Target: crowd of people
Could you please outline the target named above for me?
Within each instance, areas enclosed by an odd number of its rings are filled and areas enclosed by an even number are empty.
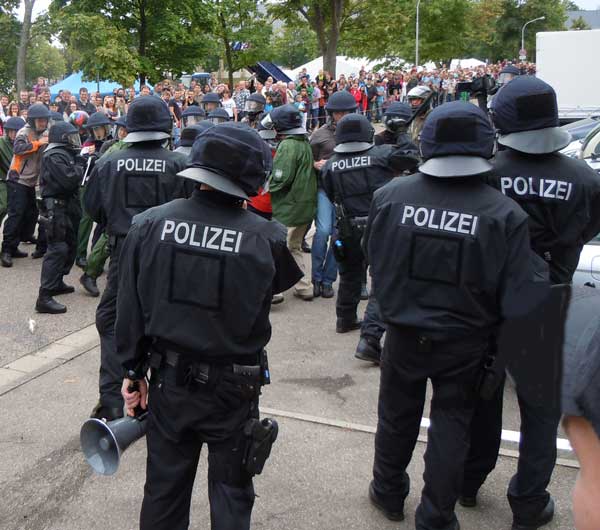
[[[27,91],[19,94],[24,109],[3,119],[6,132],[0,145],[0,182],[7,211],[0,261],[6,269],[28,254],[18,249],[21,241],[37,241],[35,257],[43,257],[37,312],[63,314],[68,308],[54,298],[76,291],[63,281],[75,263],[82,268],[81,286],[90,296],[100,296],[96,280],[110,256],[106,285],[96,315],[101,350],[99,396],[91,418],[111,421],[150,407],[147,479],[141,517],[141,528],[185,528],[201,442],[209,443],[210,500],[216,528],[249,528],[254,495],[251,478],[263,464],[278,433],[267,425],[257,426],[259,388],[269,379],[265,348],[270,336],[269,310],[289,290],[302,301],[335,297],[336,333],[361,332],[354,357],[382,367],[373,479],[367,491],[371,502],[390,520],[402,521],[410,483],[406,472],[419,434],[428,378],[434,389],[422,499],[415,516],[419,529],[460,528],[454,509],[456,502],[474,509],[480,488],[495,465],[501,436],[504,366],[488,380],[499,324],[534,306],[542,289],[571,282],[582,246],[600,231],[600,179],[585,163],[557,155],[570,138],[559,126],[554,89],[533,76],[535,65],[498,64],[472,69],[372,73],[364,71],[334,80],[324,71],[314,79],[302,71],[294,82],[243,80],[233,89],[215,79],[189,86],[167,81],[102,97],[81,88],[77,97],[64,91],[52,101],[43,82],[32,104]],[[547,489],[555,464],[559,409],[537,403],[517,384],[523,429],[519,467],[508,488],[514,530],[533,530],[554,518],[554,503]],[[496,88],[494,120],[504,150],[495,156],[496,135],[485,106],[456,101],[484,96]],[[260,440],[238,438],[248,425],[268,431]],[[598,433],[597,417],[573,405],[571,415],[590,417]],[[581,487],[578,498],[585,515],[591,496]],[[587,400],[598,392],[582,385],[576,398]],[[241,443],[259,446],[253,465]],[[304,240],[314,222],[316,232],[311,249]],[[369,300],[362,320],[357,312],[361,297]],[[368,267],[376,290],[366,293]],[[380,120],[386,130],[376,135],[372,122]],[[586,472],[581,483],[594,483]],[[589,435],[583,445],[599,441]]]

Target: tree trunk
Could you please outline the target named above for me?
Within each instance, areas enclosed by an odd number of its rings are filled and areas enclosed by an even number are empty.
[[[143,62],[146,56],[147,32],[146,4],[146,0],[142,0],[140,3],[140,16],[139,41],[138,52]],[[140,87],[146,83],[146,72],[139,72],[139,77]]]
[[[328,41],[326,49],[323,52],[323,69],[331,75],[332,79],[336,79],[336,69],[337,47],[337,39],[335,43],[329,42]]]
[[[233,78],[234,68],[231,47],[229,40],[226,21],[224,16],[221,11],[219,14],[219,19],[221,24],[222,32],[222,37],[223,43],[225,50],[225,58],[227,66],[228,73],[229,89],[232,94],[233,92]]]
[[[17,91],[26,90],[25,81],[26,73],[27,47],[29,43],[32,18],[32,13],[35,0],[24,0],[24,18],[20,36],[20,40],[17,58],[17,71],[16,75],[17,87]]]

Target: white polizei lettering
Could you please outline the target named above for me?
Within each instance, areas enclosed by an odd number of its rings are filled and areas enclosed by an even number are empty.
[[[117,162],[117,171],[121,171],[120,170],[123,166],[125,162],[123,159],[119,159]]]
[[[134,167],[133,159],[126,159],[125,162],[125,170],[128,171],[133,171]]]
[[[506,194],[506,191],[510,189],[512,186],[512,179],[509,177],[501,177],[500,181],[501,183],[501,189],[503,194]]]
[[[216,250],[220,250],[220,246],[219,245],[214,243],[217,239],[222,233],[223,229],[221,228],[213,227],[209,227],[212,232],[212,236],[209,240],[206,245],[206,248]]]
[[[473,217],[472,215],[468,214],[461,214],[459,220],[458,229],[456,230],[460,233],[465,234],[470,234],[470,227]]]
[[[243,232],[238,232],[237,239],[236,238],[235,250],[234,248],[235,253],[238,253],[239,251],[240,246]]]
[[[336,170],[338,166],[338,162],[336,161],[332,163],[332,168],[331,166],[332,171],[335,171]]]
[[[570,198],[571,193],[572,189],[572,183],[569,183],[568,186],[568,190],[566,195],[565,200],[569,200]]]
[[[568,186],[566,182],[562,181],[558,181],[557,184],[556,197],[560,199],[565,200],[566,198],[566,194],[567,188]]]
[[[169,233],[173,233],[173,232],[175,228],[175,222],[171,220],[165,220],[163,227],[163,230],[161,236],[161,240],[163,240],[164,242],[165,236],[165,235]]]
[[[543,195],[544,198],[559,198],[554,190],[558,182],[554,180],[550,180],[540,179],[544,182],[545,186],[545,187]]]
[[[429,215],[429,210],[428,212],[427,208],[421,207],[416,210],[414,218],[415,225],[420,226],[425,226],[427,223]],[[419,218],[420,214],[424,214],[422,220],[419,220]]]
[[[405,224],[405,222],[408,218],[412,218],[413,217],[415,212],[415,208],[412,206],[405,205],[404,208],[402,220],[402,224]]]
[[[236,231],[225,229],[223,232],[223,236],[220,247],[221,250],[229,252],[233,252],[234,248],[228,244],[234,243],[235,239]]]
[[[182,244],[186,242],[189,238],[190,232],[190,226],[186,223],[181,222],[177,226],[174,236],[176,242],[180,244]],[[184,233],[184,237],[180,237],[180,232],[183,227]]]
[[[478,222],[478,216],[473,216],[473,220],[472,227],[470,233],[473,237],[475,235]]]
[[[435,229],[439,229],[440,227],[440,225],[435,225],[434,221],[435,217],[436,211],[434,208],[431,212],[429,219],[428,225],[428,228]]]
[[[442,213],[440,223],[440,228],[443,229],[445,225],[445,221],[447,213],[447,212],[445,209]]]
[[[539,182],[539,188],[537,191],[535,190],[532,177],[529,177],[528,180],[529,184],[530,194],[535,195],[540,195],[541,197],[541,193],[542,181]]]
[[[206,242],[208,231],[208,227],[205,227],[204,229],[202,241],[202,247],[205,248],[206,248]]]
[[[516,177],[518,178],[514,179],[513,186],[515,192],[519,195],[524,195],[526,194],[528,190],[527,181],[522,177]],[[523,186],[519,191],[519,186],[520,182]]]
[[[120,171],[124,167],[126,171],[146,172],[161,173],[166,173],[166,161],[157,159],[121,159],[117,161],[117,171]]]
[[[447,222],[443,225],[443,229],[447,231],[456,232],[457,228],[452,225],[457,221],[459,217],[459,213],[450,211],[447,211],[447,214],[450,218],[448,222]]]
[[[195,240],[195,236],[197,225],[193,224],[195,225],[192,225],[190,237],[189,242],[190,246],[198,247],[202,246],[201,245],[200,241]]]

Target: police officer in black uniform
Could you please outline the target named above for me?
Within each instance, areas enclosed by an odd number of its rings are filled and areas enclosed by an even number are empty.
[[[244,111],[244,116],[242,119],[242,123],[247,123],[251,128],[256,129],[259,123],[260,123],[261,115],[264,111],[266,103],[266,100],[264,96],[255,92],[248,97],[245,102],[244,109],[239,109]]]
[[[196,138],[206,130],[215,126],[211,121],[205,120],[196,124],[187,126],[182,130],[180,144],[174,151],[174,152],[183,154],[188,157],[191,152],[193,144]]]
[[[519,76],[499,90],[493,101],[492,116],[500,135],[499,143],[506,148],[497,155],[494,163],[495,173],[488,180],[490,184],[515,201],[528,213],[532,248],[549,266],[550,279],[553,284],[570,283],[577,266],[582,247],[600,231],[600,177],[582,161],[566,157],[558,152],[570,142],[570,134],[559,127],[556,97],[553,88],[541,80],[530,76]],[[517,389],[521,418],[520,458],[518,468],[509,485],[508,497],[514,516],[513,530],[532,530],[550,521],[554,512],[554,504],[547,489],[556,460],[556,437],[561,411],[532,404]],[[503,385],[491,401],[480,401],[472,427],[470,455],[466,465],[461,504],[474,507],[478,489],[495,465],[500,445]]]
[[[182,115],[183,128],[188,127],[199,123],[206,119],[206,112],[202,108],[197,105],[188,106],[183,112]]]
[[[103,162],[94,168],[84,198],[84,206],[95,222],[105,223],[111,257],[106,287],[96,312],[96,325],[100,336],[101,354],[100,379],[100,401],[92,413],[92,417],[114,419],[123,416],[123,400],[121,394],[122,370],[116,354],[114,335],[114,325],[116,314],[117,287],[120,251],[134,215],[178,197],[185,196],[184,181],[175,175],[185,167],[186,157],[179,153],[173,153],[162,146],[170,138],[172,123],[168,108],[159,98],[141,97],[131,103],[127,116],[127,135],[123,141],[133,145],[127,149],[114,152],[103,157]]]
[[[392,520],[403,520],[405,499],[409,491],[409,478],[406,472],[419,432],[428,378],[432,381],[431,424],[425,456],[424,488],[415,518],[417,530],[459,530],[454,508],[459,495],[464,462],[469,448],[467,438],[469,423],[476,404],[475,396],[484,358],[489,350],[490,336],[510,308],[529,309],[525,306],[536,301],[529,290],[534,274],[526,214],[519,206],[485,183],[482,176],[492,170],[490,162],[494,147],[494,132],[486,114],[471,103],[453,102],[435,108],[426,119],[421,136],[421,149],[425,162],[416,174],[397,179],[375,192],[364,238],[364,247],[371,269],[375,294],[387,331],[381,362],[381,377],[378,412],[379,418],[375,442],[374,479],[369,488],[370,501]]]
[[[221,124],[203,133],[194,144],[188,168],[179,174],[197,183],[192,198],[176,200],[136,216],[121,253],[121,269],[116,330],[118,357],[127,375],[122,388],[129,412],[140,402],[145,409],[147,386],[144,376],[148,350],[152,369],[149,393],[148,456],[140,529],[165,530],[188,528],[191,495],[202,444],[208,444],[208,484],[212,530],[248,530],[255,496],[252,481],[253,470],[247,453],[250,425],[263,431],[268,445],[274,440],[270,421],[257,426],[259,389],[268,373],[264,349],[271,336],[269,317],[272,295],[292,287],[302,275],[286,246],[287,231],[280,223],[262,218],[244,209],[244,203],[265,182],[265,163],[271,152],[257,133],[244,124]],[[140,392],[127,390],[135,380]]]
[[[361,285],[365,263],[361,242],[373,194],[377,189],[391,181],[395,173],[417,165],[416,153],[399,152],[389,145],[373,146],[374,130],[366,117],[359,114],[350,114],[343,117],[337,125],[335,132],[336,145],[333,156],[328,159],[322,171],[322,185],[329,199],[335,206],[337,234],[334,249],[340,272],[339,290],[336,303],[337,322],[336,331],[341,334],[361,327],[361,338],[356,354],[358,358],[378,363],[381,351],[380,341],[385,329],[381,322],[375,298],[370,296],[363,322],[357,319],[357,307],[360,300]]]
[[[83,176],[83,165],[77,154],[81,146],[78,130],[69,123],[62,121],[51,126],[49,132],[49,143],[42,157],[39,183],[42,199],[41,220],[45,225],[48,248],[43,260],[41,272],[41,283],[35,308],[37,312],[54,314],[67,312],[67,307],[52,298],[56,295],[72,293],[75,289],[63,282],[63,276],[68,275],[74,263],[77,245],[77,231],[81,215],[81,210],[78,194],[79,187]]]
[[[408,131],[408,124],[410,123],[413,113],[412,109],[408,104],[400,102],[393,102],[383,114],[383,123],[386,129],[374,136],[375,145],[387,144],[399,146],[401,149],[417,151],[417,147],[412,141]]]
[[[222,107],[221,100],[220,96],[217,93],[211,92],[203,95],[202,100],[200,103],[200,107],[204,110],[207,115],[214,110]]]

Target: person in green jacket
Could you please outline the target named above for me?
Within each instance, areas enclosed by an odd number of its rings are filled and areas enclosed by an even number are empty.
[[[6,180],[8,171],[10,167],[13,156],[13,143],[18,131],[25,126],[25,122],[22,118],[16,117],[10,117],[4,124],[4,134],[0,139],[0,225],[2,224],[7,212],[7,191]]]
[[[97,286],[97,279],[103,272],[105,263],[109,256],[108,237],[104,231],[94,245],[90,254],[83,274],[80,278],[80,283],[87,293],[94,297],[99,296],[100,292]],[[102,164],[104,156],[116,151],[125,149],[132,144],[124,143],[123,139],[127,135],[126,122],[124,117],[115,121],[116,131],[115,138],[107,141],[103,144],[100,150],[100,157],[97,164]]]
[[[288,104],[272,110],[267,119],[282,139],[279,144],[275,156],[269,186],[273,211],[273,217],[288,228],[287,245],[296,262],[304,274],[303,278],[296,284],[294,295],[303,300],[313,300],[313,286],[311,280],[310,262],[305,263],[301,246],[304,235],[315,215],[317,202],[317,180],[313,165],[314,161],[306,131],[302,126],[302,117],[294,105]]]

